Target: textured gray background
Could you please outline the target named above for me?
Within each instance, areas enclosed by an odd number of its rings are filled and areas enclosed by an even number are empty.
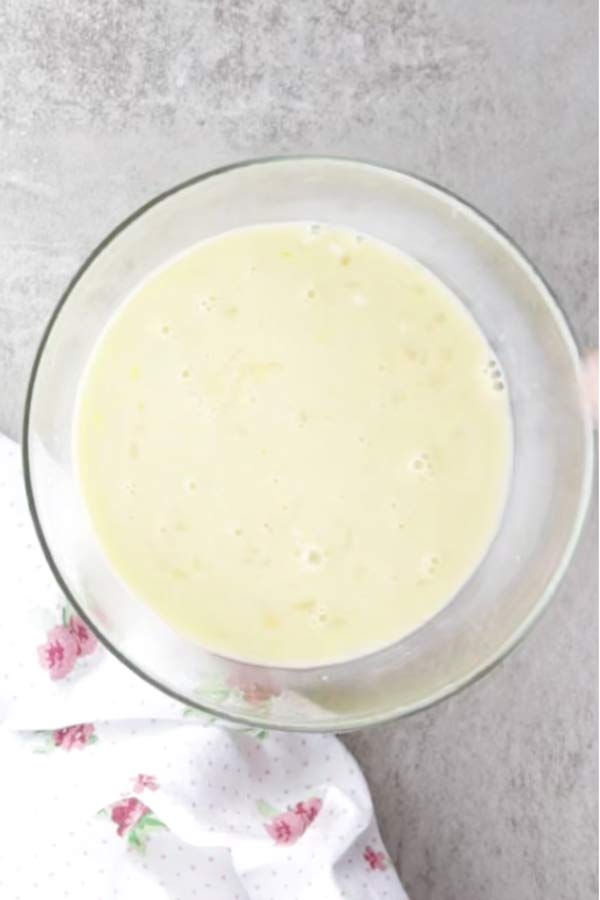
[[[309,0],[229,2],[130,0],[0,0],[0,430],[18,433],[26,376],[43,324],[72,273],[94,244],[128,212],[159,191],[206,168],[252,155],[307,151],[365,156],[422,173],[449,186],[486,211],[520,242],[555,287],[583,344],[595,344],[597,327],[596,266],[596,4],[591,0]],[[386,843],[414,900],[590,900],[596,896],[596,530],[590,523],[577,557],[552,607],[523,648],[483,682],[440,707],[404,722],[352,736],[347,741],[368,774]]]

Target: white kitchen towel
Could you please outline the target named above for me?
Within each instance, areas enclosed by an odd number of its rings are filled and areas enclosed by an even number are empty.
[[[352,757],[334,736],[289,734],[207,724],[203,717],[155,690],[117,661],[71,612],[47,568],[26,509],[17,445],[0,435],[0,524],[3,618],[0,634],[0,793],[4,826],[0,831],[0,896],[8,900],[140,898],[147,900],[384,900],[407,900],[382,844],[365,780]]]

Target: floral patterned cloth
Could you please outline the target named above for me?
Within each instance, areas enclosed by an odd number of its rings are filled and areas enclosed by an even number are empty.
[[[150,900],[280,900],[407,900],[378,834],[368,789],[355,761],[334,736],[298,735],[230,730],[210,724],[137,678],[98,644],[83,622],[66,607],[38,547],[23,499],[17,446],[0,436],[0,528],[3,538],[5,625],[0,631],[0,787],[6,827],[0,846],[0,896],[30,900],[77,897],[93,900],[141,896]]]

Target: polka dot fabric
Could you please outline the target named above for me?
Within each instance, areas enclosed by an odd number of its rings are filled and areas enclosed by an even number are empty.
[[[77,898],[101,900],[139,896],[147,900],[310,900],[401,900],[406,897],[381,843],[367,786],[353,758],[333,736],[271,733],[261,736],[209,725],[139,679],[100,646],[66,606],[44,562],[25,506],[17,445],[0,436],[0,517],[8,624],[0,632],[0,710],[3,726],[0,736],[0,793],[6,826],[0,844],[0,896],[18,900]]]

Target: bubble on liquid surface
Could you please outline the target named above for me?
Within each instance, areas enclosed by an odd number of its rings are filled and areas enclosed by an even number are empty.
[[[357,292],[353,294],[352,301],[355,307],[365,307],[368,303],[368,298],[361,292]]]
[[[505,388],[503,374],[496,360],[492,358],[490,358],[484,367],[483,372],[491,382],[492,389],[496,391],[503,391]]]
[[[414,456],[409,462],[408,468],[412,472],[424,478],[434,476],[433,467],[430,459],[427,453],[421,452]]]
[[[321,234],[321,226],[317,223],[311,223],[306,227],[305,232],[304,243],[311,243],[319,238]]]
[[[330,623],[330,615],[326,607],[322,604],[316,604],[310,615],[311,622],[317,627],[322,628],[326,626]]]
[[[433,578],[438,571],[441,560],[438,554],[434,553],[431,553],[424,556],[421,562],[421,574],[428,578]]]
[[[365,236],[359,233],[358,233],[354,235],[354,239],[355,243],[359,245],[364,243],[365,239]]]
[[[197,310],[199,314],[204,315],[211,312],[214,308],[215,302],[215,298],[211,295],[205,295],[198,298],[196,305]]]

